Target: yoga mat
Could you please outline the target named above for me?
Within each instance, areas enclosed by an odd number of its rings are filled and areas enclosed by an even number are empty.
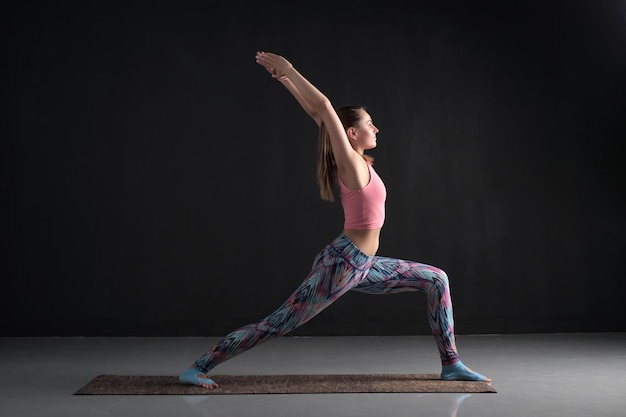
[[[296,375],[212,375],[211,377],[220,387],[216,389],[208,389],[180,383],[177,376],[118,375],[104,374],[96,377],[75,392],[74,395],[232,395],[255,394],[303,394],[326,393],[493,393],[497,392],[489,383],[464,381],[444,381],[436,374],[374,374]]]

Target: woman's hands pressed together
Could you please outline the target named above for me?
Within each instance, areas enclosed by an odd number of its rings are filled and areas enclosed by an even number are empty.
[[[288,76],[289,71],[293,68],[292,64],[282,56],[268,52],[258,51],[256,54],[256,62],[261,65],[271,74],[273,78],[280,79]]]

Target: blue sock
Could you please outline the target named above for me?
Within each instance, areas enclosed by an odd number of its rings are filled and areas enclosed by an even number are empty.
[[[180,382],[191,385],[202,386],[202,384],[213,385],[217,388],[217,384],[211,379],[198,377],[200,375],[206,375],[201,371],[194,368],[188,368],[180,374],[179,378]]]
[[[488,379],[486,377],[469,369],[460,361],[459,361],[451,365],[443,366],[441,374],[441,379],[446,380],[453,380],[476,381],[485,381]]]

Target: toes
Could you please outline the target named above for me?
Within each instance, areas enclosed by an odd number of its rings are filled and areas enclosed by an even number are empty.
[[[213,389],[219,387],[216,383],[205,374],[198,370],[193,368],[191,368],[184,371],[179,377],[180,381],[186,384],[195,385],[200,387]]]
[[[207,377],[206,378],[202,377],[198,377],[198,381],[199,381],[198,385],[204,388],[211,389],[213,389],[218,388],[218,384],[216,383],[211,379]]]

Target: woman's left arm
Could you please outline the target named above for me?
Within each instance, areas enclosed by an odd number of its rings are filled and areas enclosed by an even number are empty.
[[[286,88],[292,95],[297,101],[305,112],[315,121],[318,126],[320,126],[322,122],[320,115],[316,112],[311,104],[306,100],[293,82],[285,75],[276,77],[275,69],[263,64],[264,68]]]

